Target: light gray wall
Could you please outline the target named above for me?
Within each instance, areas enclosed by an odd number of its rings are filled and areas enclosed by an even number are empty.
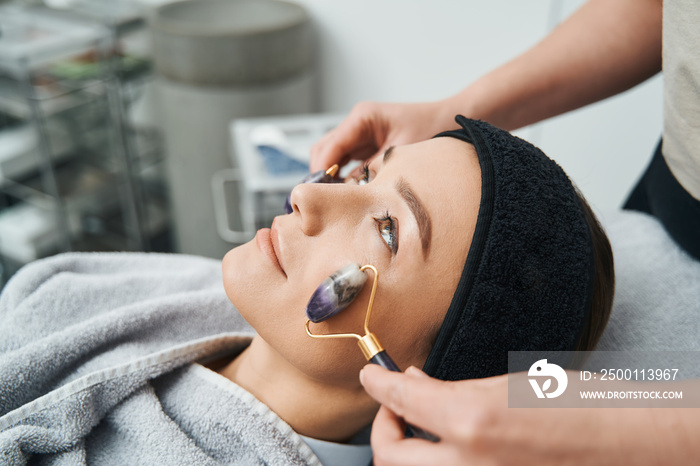
[[[431,0],[356,0],[350,1],[294,0],[307,7],[315,24],[319,46],[318,67],[320,87],[320,111],[346,112],[359,100],[398,101],[419,101],[443,98],[457,92],[479,76],[535,44],[562,19],[584,2],[580,0]],[[518,132],[522,136],[534,142],[559,162],[579,186],[595,208],[604,210],[618,207],[648,161],[662,128],[662,78],[658,77],[635,89],[606,101]]]
[[[585,2],[581,0],[292,0],[308,8],[315,26],[318,43],[318,110],[325,112],[347,112],[360,100],[395,101],[420,101],[444,98],[458,91],[481,75],[525,50],[539,41],[559,22]],[[662,128],[662,78],[658,76],[641,86],[603,102],[522,130],[518,134],[540,146],[549,156],[557,160],[582,190],[595,209],[604,210],[619,207],[649,160]],[[139,0],[145,4],[158,4],[168,0]]]

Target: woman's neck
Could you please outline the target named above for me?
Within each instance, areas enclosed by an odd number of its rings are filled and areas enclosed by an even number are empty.
[[[266,405],[286,422],[299,434],[324,440],[339,442],[347,441],[363,428],[370,424],[379,406],[366,393],[358,381],[353,387],[340,387],[326,384],[310,378],[293,366],[256,334],[248,348],[229,364],[218,371],[251,393]]]

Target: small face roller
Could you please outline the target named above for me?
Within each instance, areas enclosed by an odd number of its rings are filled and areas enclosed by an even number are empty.
[[[327,170],[321,170],[308,175],[301,180],[299,184],[312,183],[332,183],[335,175],[339,168],[336,163]],[[293,212],[293,209],[291,203],[291,193],[286,197],[284,208],[286,213],[289,214]]]
[[[363,354],[370,363],[376,364],[394,372],[402,372],[383,348],[374,334],[370,332],[368,327],[375,296],[378,280],[378,271],[373,265],[365,265],[361,267],[357,264],[351,264],[337,271],[323,281],[321,285],[316,289],[307,305],[306,312],[307,320],[305,324],[305,328],[308,335],[313,338],[356,338]],[[310,322],[319,323],[335,315],[344,309],[355,299],[362,289],[367,279],[366,270],[373,270],[374,278],[364,323],[365,336],[352,333],[344,334],[312,334],[309,328]],[[406,424],[410,436],[436,441],[437,437],[417,427]]]
[[[367,275],[361,271],[359,264],[350,264],[334,273],[324,280],[311,297],[306,309],[306,315],[310,321],[316,323],[321,322],[333,316],[348,306],[356,297],[362,289],[367,279]]]
[[[378,282],[378,273],[375,267],[371,265],[366,265],[361,267],[357,264],[352,264],[337,271],[326,279],[322,283],[315,291],[306,308],[307,321],[305,325],[307,334],[314,338],[357,338],[359,346],[367,360],[371,363],[377,364],[389,370],[400,372],[400,370],[382,347],[375,335],[370,332],[368,326]],[[347,307],[356,297],[362,289],[366,279],[365,270],[373,270],[374,278],[364,324],[365,336],[352,333],[342,334],[315,335],[310,332],[309,326],[310,322],[318,323],[331,317]]]

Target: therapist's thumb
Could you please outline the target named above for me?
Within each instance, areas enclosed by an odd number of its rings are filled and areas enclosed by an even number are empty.
[[[440,401],[440,395],[446,388],[446,382],[431,378],[416,368],[409,368],[406,373],[392,372],[373,364],[367,364],[360,373],[360,380],[368,394],[380,403],[408,422],[436,433],[440,426],[441,411],[444,406]]]
[[[386,104],[371,102],[360,102],[354,106],[349,115],[335,128],[327,133],[310,149],[310,171],[324,170],[335,164],[339,164],[341,167],[351,160],[366,160],[377,154],[385,145],[388,132],[388,125],[384,113]]]

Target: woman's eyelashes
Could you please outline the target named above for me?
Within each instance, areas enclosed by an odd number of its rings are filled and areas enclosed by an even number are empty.
[[[399,245],[398,236],[398,221],[387,212],[382,218],[375,219],[379,233],[393,255],[397,254]]]
[[[360,169],[360,173],[359,174],[355,179],[358,185],[364,185],[370,182],[370,173],[369,166],[368,162],[364,162]]]

